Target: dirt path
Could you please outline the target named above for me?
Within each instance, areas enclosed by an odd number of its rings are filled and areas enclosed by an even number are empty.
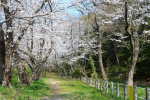
[[[52,87],[51,85],[51,87],[54,94],[54,98],[43,98],[39,100],[67,100],[65,99],[60,97],[59,92],[59,86],[58,86],[56,81],[51,78],[50,79]]]

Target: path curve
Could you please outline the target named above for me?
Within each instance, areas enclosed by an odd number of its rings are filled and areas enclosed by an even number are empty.
[[[58,86],[56,81],[51,78],[50,77],[51,84],[51,88],[54,94],[54,98],[43,98],[39,100],[67,100],[65,99],[60,97],[59,92],[59,86]]]

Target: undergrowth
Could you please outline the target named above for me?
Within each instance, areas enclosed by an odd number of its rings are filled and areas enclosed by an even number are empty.
[[[37,81],[31,83],[29,87],[24,85],[20,85],[19,83],[18,74],[17,70],[13,70],[12,83],[13,88],[12,86],[12,88],[4,87],[3,88],[1,84],[0,87],[0,99],[9,100],[28,100],[26,99],[37,100],[39,98],[44,97],[48,97],[52,96],[52,92],[49,78],[44,78],[40,79]],[[28,70],[29,72],[31,71],[29,70]]]

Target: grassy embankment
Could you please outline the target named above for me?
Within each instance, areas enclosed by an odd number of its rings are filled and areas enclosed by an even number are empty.
[[[51,86],[49,78],[43,78],[37,81],[30,83],[32,84],[28,87],[29,86],[24,86],[19,84],[18,74],[17,70],[13,70],[12,84],[13,88],[2,87],[2,85],[0,85],[0,99],[5,100],[28,100],[26,99],[37,100],[39,98],[44,97],[48,97],[52,96]]]
[[[71,79],[63,78],[55,78],[55,79],[57,82],[59,86],[60,92],[60,96],[63,97],[64,97],[71,100],[109,100],[109,99],[101,95],[100,92],[91,87],[87,86],[87,85],[80,81]]]
[[[110,78],[112,78],[107,80],[110,82],[122,84],[128,84],[124,82],[123,82],[125,75],[121,76],[121,77],[117,75],[113,75],[116,73],[121,72],[128,72],[128,69],[120,67],[120,69],[119,69],[115,66],[113,66],[109,68],[109,73],[108,71],[109,75]],[[139,97],[146,98],[146,90],[144,89],[137,88],[137,96]],[[122,92],[124,92],[124,86],[123,85],[119,85],[119,90]],[[124,94],[123,93],[119,93],[119,96],[123,99],[124,98]],[[137,85],[137,87],[146,88],[146,87],[150,88],[150,85],[149,87],[147,86],[143,86]],[[116,97],[116,91],[113,92],[115,93],[111,96],[113,97]],[[116,84],[113,85],[114,89],[114,90],[116,90]],[[111,95],[111,91],[109,88],[108,94]],[[138,99],[136,100],[140,100],[142,99]],[[144,81],[143,79],[142,81]],[[109,84],[110,86],[110,83]]]
[[[55,82],[56,80],[58,85],[59,85],[60,91],[60,96],[63,97],[64,97],[71,100],[123,100],[120,98],[116,98],[115,96],[109,95],[105,93],[101,93],[103,92],[99,90],[92,87],[88,86],[84,83],[80,81],[74,79],[60,78],[54,78]]]
[[[123,93],[119,93],[119,97],[117,99],[116,94],[117,96],[116,91],[113,91],[113,95],[111,95],[111,91],[109,88],[108,93],[104,92],[103,93],[103,88],[102,90],[94,88],[94,87],[87,86],[86,84],[80,81],[74,79],[60,78],[55,78],[55,79],[58,83],[58,84],[60,87],[60,95],[63,97],[65,97],[72,100],[78,99],[76,100],[109,100],[107,99],[114,100],[124,100],[124,95]],[[146,95],[145,90],[141,89],[137,89],[137,96],[140,97],[145,98]],[[119,87],[119,91],[124,92],[124,88],[123,85],[120,85]],[[115,83],[119,82],[117,81],[119,80],[110,80],[108,81],[113,81]],[[116,84],[114,84],[113,86],[114,88],[112,89],[116,90]],[[120,84],[124,84],[122,83],[120,82]],[[145,86],[141,87],[144,88],[144,87]],[[129,100],[128,97],[127,100]],[[140,100],[142,99],[137,99]],[[110,83],[109,84],[110,86]]]
[[[74,79],[60,78],[57,77],[57,74],[53,73],[48,75],[50,77],[43,78],[37,81],[31,83],[30,87],[19,85],[19,81],[17,75],[17,71],[15,70],[13,71],[13,75],[12,82],[13,88],[2,87],[0,84],[0,99],[6,98],[4,99],[7,100],[27,100],[25,99],[37,100],[38,98],[47,97],[52,97],[53,95],[51,88],[51,86],[49,78],[53,77],[54,80],[58,82],[57,83],[59,86],[60,92],[60,96],[66,98],[66,99],[75,100],[75,99],[80,100],[123,100],[123,96],[124,96],[121,92],[119,98],[116,98],[116,93],[114,90],[114,95],[111,95],[110,92],[110,88],[108,92],[109,93],[104,93],[100,90],[94,88],[86,85],[86,84],[80,81]],[[138,89],[137,92],[138,96],[145,98],[145,90]],[[109,80],[109,81],[113,81],[115,83],[119,82],[118,81],[117,79]],[[123,86],[120,86],[120,91],[124,92]],[[114,83],[114,89],[116,89],[116,85]]]

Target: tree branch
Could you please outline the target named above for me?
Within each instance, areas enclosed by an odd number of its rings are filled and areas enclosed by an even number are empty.
[[[43,7],[45,4],[46,1],[47,3],[47,0],[45,0],[41,3],[43,4],[33,13],[38,13]]]

